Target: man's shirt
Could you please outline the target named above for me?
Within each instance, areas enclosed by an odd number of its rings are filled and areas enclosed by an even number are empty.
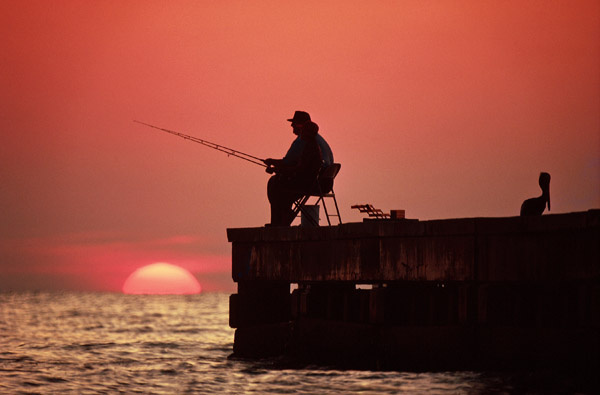
[[[286,154],[282,160],[284,164],[290,166],[294,165],[298,162],[300,158],[306,142],[299,137],[301,136],[297,136],[297,137],[292,143]],[[323,137],[318,133],[315,138],[321,150],[323,161],[323,166],[328,166],[334,163],[333,155],[332,151],[330,147]]]

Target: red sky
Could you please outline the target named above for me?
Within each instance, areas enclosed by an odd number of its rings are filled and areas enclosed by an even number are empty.
[[[266,191],[267,174],[257,166],[131,122],[135,119],[180,131],[263,157],[282,157],[293,138],[287,119],[297,110],[309,111],[343,167],[335,187],[344,222],[361,221],[361,215],[350,209],[351,204],[370,203],[384,210],[405,208],[407,217],[422,219],[517,215],[523,199],[541,194],[537,182],[539,171],[551,172],[552,214],[600,207],[600,2],[594,1],[221,1],[0,1],[0,126],[1,206],[0,237],[0,289],[119,290],[126,277],[140,265],[166,261],[194,272],[205,290],[233,290],[225,228],[261,226],[270,219]]]

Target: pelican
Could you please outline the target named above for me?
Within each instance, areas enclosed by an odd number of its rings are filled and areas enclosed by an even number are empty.
[[[548,211],[550,211],[550,196],[549,187],[551,178],[549,173],[541,172],[539,178],[539,184],[542,191],[542,195],[538,197],[528,199],[523,202],[521,207],[520,214],[522,216],[541,216],[544,211],[547,203]]]

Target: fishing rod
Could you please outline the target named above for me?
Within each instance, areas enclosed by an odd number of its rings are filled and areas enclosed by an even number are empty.
[[[229,156],[233,156],[247,161],[258,165],[263,167],[267,167],[267,165],[263,163],[263,159],[221,145],[188,135],[175,131],[163,128],[139,121],[135,120],[133,122],[168,133],[172,134],[190,141],[198,143],[204,145],[208,147],[225,153]]]

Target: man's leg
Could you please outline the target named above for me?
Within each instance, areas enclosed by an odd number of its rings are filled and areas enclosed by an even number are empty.
[[[270,178],[267,185],[267,193],[271,208],[271,225],[289,226],[295,217],[292,208],[294,201],[303,196],[293,189],[295,181],[275,175]]]
[[[270,203],[271,215],[271,225],[284,225],[283,217],[285,210],[285,203],[284,205],[285,198],[284,194],[285,186],[285,180],[281,177],[277,175],[273,175],[269,180],[267,186],[267,193],[268,199]]]
[[[296,216],[292,207],[295,201],[301,198],[303,195],[295,191],[287,190],[282,203],[282,214],[281,221],[284,226],[290,226],[294,220]]]

